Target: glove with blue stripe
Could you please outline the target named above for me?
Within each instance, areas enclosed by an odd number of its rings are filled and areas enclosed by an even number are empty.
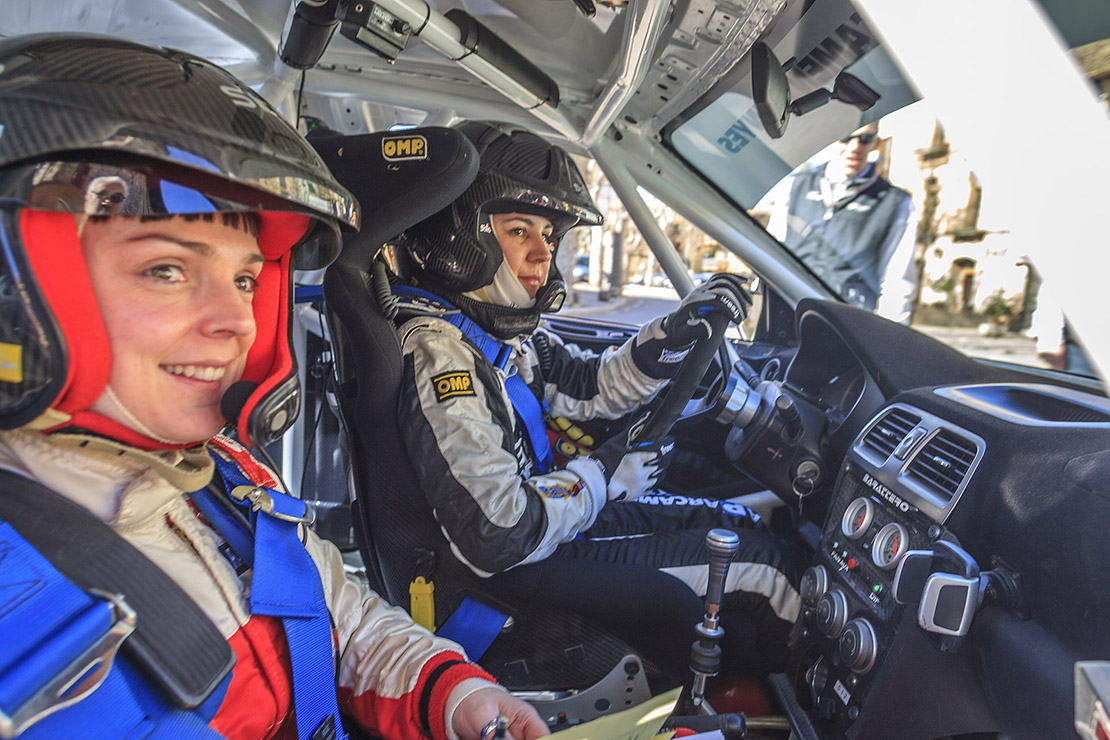
[[[633,359],[642,371],[655,378],[670,378],[676,375],[683,361],[696,341],[709,338],[713,332],[707,317],[712,313],[718,312],[726,314],[730,322],[739,323],[745,319],[753,302],[744,287],[745,279],[732,273],[717,273],[684,297],[676,310],[645,325],[638,334],[632,348]]]
[[[722,312],[728,316],[730,322],[741,323],[746,317],[752,301],[744,287],[744,279],[731,273],[717,273],[684,297],[677,309],[665,318],[661,327],[666,336],[665,343],[672,348],[685,346],[711,335],[711,329],[706,317],[710,312]]]

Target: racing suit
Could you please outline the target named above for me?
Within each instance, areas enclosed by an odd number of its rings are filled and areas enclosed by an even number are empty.
[[[230,685],[209,726],[229,740],[287,739],[298,736],[293,715],[291,662],[281,620],[249,613],[250,571],[229,552],[221,535],[197,512],[184,490],[196,490],[197,480],[211,476],[211,461],[206,451],[147,453],[106,442],[88,446],[88,438],[75,435],[44,436],[33,431],[0,431],[0,467],[40,483],[85,507],[148,557],[194,600],[232,645],[236,658]],[[346,577],[338,549],[302,527],[303,543],[319,572],[332,625],[340,709],[375,736],[405,740],[455,738],[450,724],[453,710],[468,693],[494,680],[467,659],[456,645],[416,626],[404,611],[391,606],[363,586]]]
[[[606,480],[598,460],[582,456],[555,470],[536,475],[531,449],[505,391],[505,377],[517,372],[537,397],[546,400],[552,416],[574,419],[618,418],[648,402],[667,381],[645,373],[634,349],[637,338],[598,354],[565,343],[541,326],[530,336],[507,341],[513,354],[504,372],[496,370],[456,326],[432,314],[403,318],[399,330],[403,359],[400,407],[403,435],[420,484],[453,553],[481,577],[552,557],[652,567],[678,578],[700,597],[708,585],[708,555],[703,543],[708,529],[723,527],[741,531],[741,547],[730,570],[724,607],[751,621],[733,636],[757,632],[775,667],[786,657],[786,639],[801,607],[796,587],[802,559],[766,530],[756,513],[730,502],[651,494],[632,501],[607,504]],[[464,378],[450,389],[438,382],[445,378]],[[568,601],[583,584],[566,584]],[[751,659],[751,639],[739,653]],[[681,647],[688,658],[689,641]]]

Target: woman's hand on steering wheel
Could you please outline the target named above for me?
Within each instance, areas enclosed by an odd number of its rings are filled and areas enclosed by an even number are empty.
[[[745,279],[730,273],[716,273],[684,297],[676,310],[664,318],[661,328],[666,335],[666,343],[673,349],[689,346],[693,342],[711,338],[712,330],[707,318],[710,313],[724,314],[729,322],[739,324],[745,319],[753,301],[743,286]]]
[[[641,368],[657,377],[673,377],[656,409],[640,428],[630,433],[630,443],[642,443],[663,439],[692,398],[714,355],[720,346],[729,322],[742,322],[753,302],[744,287],[745,279],[730,273],[717,273],[687,295],[672,313],[645,326],[639,334],[633,347],[633,357]]]
[[[712,340],[714,348],[719,345],[719,337],[714,341],[713,323],[721,321],[739,323],[743,321],[752,302],[743,286],[744,278],[728,273],[718,273],[690,292],[672,313],[655,319],[644,326],[637,335],[632,348],[633,359],[642,371],[655,378],[674,378],[687,363],[687,358],[696,346]]]

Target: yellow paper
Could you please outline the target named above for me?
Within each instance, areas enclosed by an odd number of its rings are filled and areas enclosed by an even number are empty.
[[[651,740],[656,737],[668,716],[672,713],[680,695],[681,689],[677,687],[671,691],[652,698],[634,707],[562,730],[551,735],[550,740]],[[674,734],[669,732],[661,737],[667,738]]]

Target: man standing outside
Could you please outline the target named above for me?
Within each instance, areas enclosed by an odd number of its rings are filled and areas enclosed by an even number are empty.
[[[829,162],[797,173],[791,181],[787,203],[774,209],[768,229],[775,236],[846,302],[871,310],[895,321],[908,324],[916,279],[913,256],[916,233],[916,218],[909,193],[890,184],[879,172],[878,157],[882,144],[875,121],[840,139],[837,153]]]

